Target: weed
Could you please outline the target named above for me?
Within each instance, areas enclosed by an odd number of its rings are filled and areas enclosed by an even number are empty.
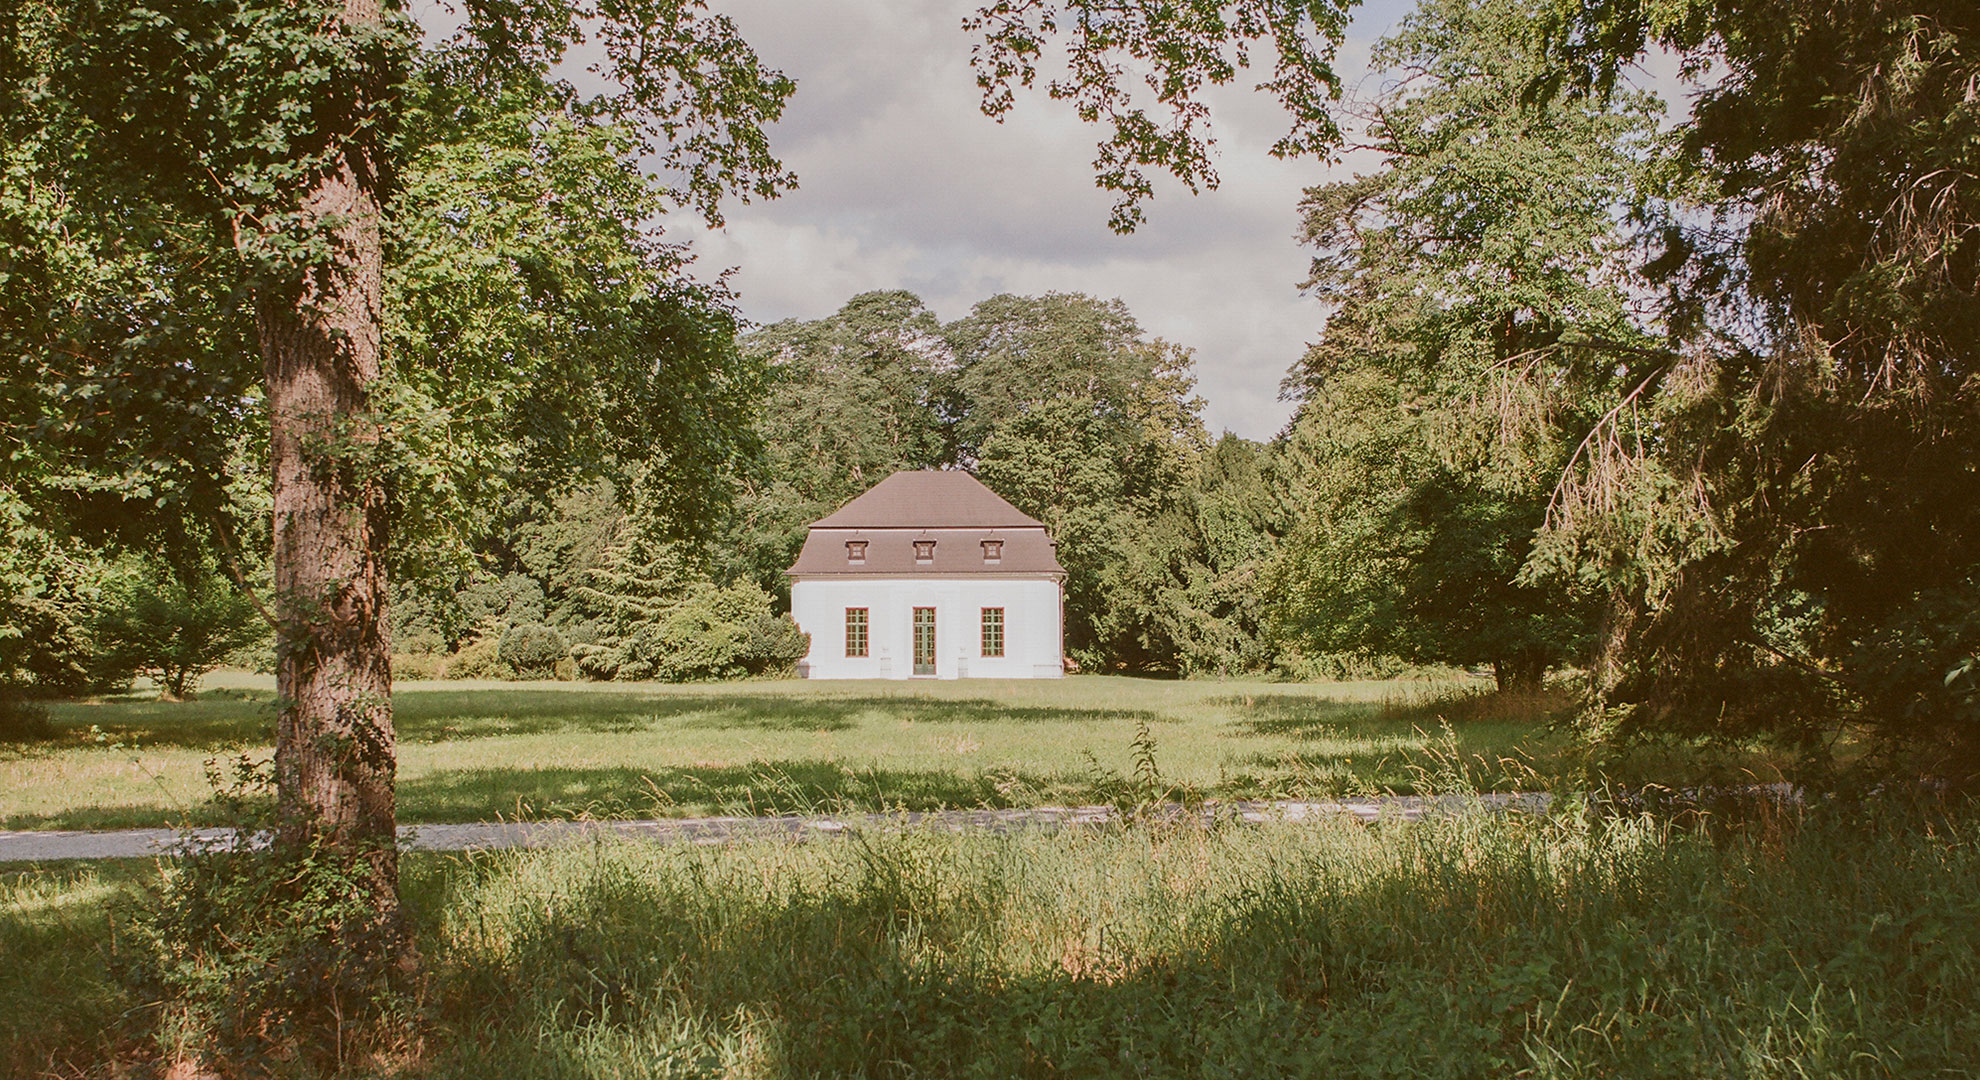
[[[271,845],[272,766],[243,755],[224,768],[210,763],[217,813],[232,821],[232,833],[218,841],[187,832],[180,842],[190,854],[161,866],[160,877],[122,916],[126,928],[115,971],[137,1000],[155,1003],[135,1017],[165,1059],[234,1076],[284,1070],[337,1071],[366,1055],[402,1041],[409,1031],[407,947],[398,921],[381,918],[370,898],[368,852],[331,851],[326,845]]]

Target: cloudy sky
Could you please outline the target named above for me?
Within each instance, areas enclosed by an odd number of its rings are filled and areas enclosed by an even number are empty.
[[[798,92],[772,136],[774,148],[799,177],[800,189],[770,203],[729,206],[724,230],[695,234],[703,274],[731,266],[744,313],[755,322],[824,317],[862,290],[902,288],[918,293],[945,321],[965,315],[974,302],[1000,292],[1074,291],[1123,299],[1149,332],[1194,349],[1209,428],[1263,439],[1275,434],[1290,412],[1277,398],[1277,382],[1321,325],[1322,311],[1297,290],[1308,258],[1294,238],[1301,190],[1336,174],[1316,161],[1276,162],[1265,151],[1286,127],[1273,98],[1234,87],[1213,96],[1222,188],[1193,197],[1173,183],[1159,187],[1145,225],[1128,237],[1105,227],[1112,196],[1094,186],[1090,164],[1100,129],[1080,125],[1067,106],[1031,93],[1001,125],[981,115],[968,60],[971,39],[959,29],[967,0],[716,0],[711,6],[732,16],[766,62],[798,80]],[[1402,0],[1375,0],[1358,10],[1336,65],[1351,87],[1364,76],[1369,45],[1409,9]]]

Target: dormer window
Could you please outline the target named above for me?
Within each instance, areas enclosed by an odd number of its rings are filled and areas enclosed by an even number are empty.
[[[913,544],[916,563],[933,563],[936,540],[914,540]]]
[[[1002,539],[986,539],[981,542],[984,563],[1000,563],[1003,544]]]
[[[864,564],[866,560],[868,541],[862,540],[852,540],[846,542],[847,559],[850,564]]]

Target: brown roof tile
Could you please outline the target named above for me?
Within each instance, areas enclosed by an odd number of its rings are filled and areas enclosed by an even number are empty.
[[[1043,527],[1043,523],[1022,513],[967,472],[956,470],[898,471],[831,514],[812,524],[812,528],[948,528]]]
[[[954,576],[964,574],[1062,574],[1054,546],[1043,527],[1003,529],[899,529],[865,530],[812,528],[794,565],[786,572],[794,576],[832,575],[900,577],[907,576]],[[935,541],[932,561],[924,563],[915,560],[914,541]],[[982,540],[1002,540],[1000,560],[994,563],[985,562]],[[866,543],[864,563],[851,563],[846,545],[849,540]]]

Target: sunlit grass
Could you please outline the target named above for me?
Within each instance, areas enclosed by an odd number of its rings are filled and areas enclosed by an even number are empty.
[[[1214,798],[1312,797],[1382,789],[1412,790],[1415,762],[1449,722],[1456,751],[1484,762],[1492,786],[1546,783],[1584,768],[1569,739],[1547,723],[1569,706],[1560,694],[1513,700],[1485,694],[1482,680],[1402,681],[1324,684],[1164,681],[1090,676],[1048,681],[866,682],[749,682],[701,685],[447,682],[403,683],[396,691],[401,817],[408,822],[789,812],[810,810],[1014,806],[1095,801],[1110,777],[1128,771],[1136,729],[1148,725],[1166,781]],[[195,702],[166,703],[133,696],[52,707],[57,736],[44,742],[0,747],[0,828],[99,828],[207,820],[204,761],[240,753],[266,755],[272,726],[268,677],[222,673]],[[1683,780],[1696,763],[1689,758],[1646,779]]]

